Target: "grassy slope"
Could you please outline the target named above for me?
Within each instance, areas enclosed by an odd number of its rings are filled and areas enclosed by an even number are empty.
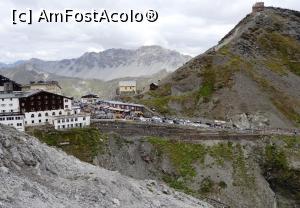
[[[272,25],[268,28],[250,28],[249,31],[243,33],[240,38],[251,43],[253,47],[247,52],[254,53],[247,58],[236,52],[237,45],[234,43],[229,43],[216,52],[197,57],[176,71],[157,91],[149,92],[140,102],[155,109],[162,114],[172,115],[176,114],[193,117],[198,115],[201,108],[206,103],[211,102],[216,105],[212,99],[220,90],[225,88],[230,90],[234,80],[233,75],[237,72],[241,72],[246,74],[253,80],[259,84],[261,91],[266,93],[273,104],[282,114],[296,125],[300,125],[300,113],[298,109],[300,108],[300,101],[288,95],[277,86],[275,82],[266,78],[259,70],[263,68],[277,74],[277,76],[287,76],[289,72],[293,73],[298,76],[300,75],[300,43],[295,39],[287,35],[283,35],[277,31],[284,27],[284,23],[280,22],[278,15],[274,15]],[[172,94],[172,87],[177,85],[185,87],[192,80],[201,80],[199,85],[195,85],[193,89],[185,91],[179,95]],[[172,107],[171,103],[175,103],[180,106],[179,110]]]
[[[103,150],[104,146],[106,143],[107,137],[99,132],[99,130],[92,128],[84,128],[80,129],[72,129],[63,131],[51,130],[46,131],[35,129],[29,133],[37,138],[41,141],[51,146],[59,147],[67,153],[76,157],[83,161],[88,162],[92,162],[94,157]],[[68,144],[62,144],[66,142]]]

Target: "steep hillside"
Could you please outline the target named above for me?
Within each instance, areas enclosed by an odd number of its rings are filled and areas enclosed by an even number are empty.
[[[62,76],[83,78],[86,79],[92,79],[109,80],[124,77],[133,76],[135,77],[149,75],[159,72],[161,70],[165,69],[169,71],[173,71],[192,58],[189,56],[183,55],[175,51],[165,49],[159,46],[144,46],[135,50],[117,49],[110,49],[97,53],[94,52],[90,53],[86,53],[80,57],[75,59],[67,59],[59,61],[45,61],[37,59],[33,59],[21,63],[16,66],[20,69],[32,70],[33,69],[50,73]],[[16,67],[9,67],[10,69],[14,69]]]
[[[119,173],[106,170],[80,161],[59,151],[42,144],[36,139],[11,128],[0,125],[0,207],[7,208],[14,208],[29,207],[33,208],[50,207],[84,207],[88,208],[101,207],[123,207],[138,208],[142,207],[149,208],[167,207],[214,208],[206,203],[178,192],[154,181],[139,181],[123,176]]]
[[[194,58],[165,79],[158,90],[147,93],[141,102],[155,109],[163,114],[193,117],[203,116],[220,119],[240,119],[239,115],[245,113],[248,118],[261,118],[265,122],[260,125],[269,125],[275,127],[288,127],[300,125],[300,12],[269,7],[260,13],[247,15],[238,25],[215,46],[200,56]]]
[[[210,137],[198,134],[197,141],[189,140],[190,135],[195,135],[190,130],[186,136],[186,141],[178,140],[179,130],[169,131],[168,137],[159,137],[154,135],[162,135],[165,130],[161,129],[160,131],[148,133],[135,128],[133,124],[130,128],[123,128],[122,134],[103,132],[111,132],[113,128],[104,130],[100,125],[98,130],[94,128],[90,129],[70,130],[64,132],[52,130],[46,132],[42,130],[30,131],[42,141],[50,145],[56,146],[73,155],[83,160],[111,170],[116,170],[123,174],[139,179],[151,179],[163,181],[173,188],[207,201],[218,208],[239,207],[272,208],[290,208],[299,207],[300,203],[300,153],[299,149],[300,137],[284,136],[241,136],[237,139],[229,136],[224,132],[218,136]],[[101,138],[97,144],[97,137]]]

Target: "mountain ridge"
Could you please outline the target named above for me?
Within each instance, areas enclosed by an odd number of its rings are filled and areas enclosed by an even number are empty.
[[[64,59],[57,61],[46,61],[39,59],[33,58],[27,61],[23,61],[15,66],[13,65],[8,67],[11,71],[16,67],[20,68],[21,67],[28,70],[34,69],[62,76],[85,78],[94,78],[104,80],[109,80],[129,76],[141,76],[153,74],[163,69],[170,71],[174,70],[192,58],[187,55],[183,55],[176,51],[163,48],[164,47],[154,45],[152,46],[143,46],[134,50],[128,49],[108,49],[99,53],[93,52],[87,52],[78,58]]]
[[[234,120],[239,120],[243,117],[263,117],[267,124],[261,123],[261,126],[268,125],[275,127],[291,127],[300,125],[300,63],[300,13],[296,11],[270,7],[266,7],[263,12],[248,15],[215,46],[204,53],[192,59],[162,81],[162,85],[159,90],[145,94],[141,102],[153,108],[164,114],[192,117],[204,116],[215,119]]]

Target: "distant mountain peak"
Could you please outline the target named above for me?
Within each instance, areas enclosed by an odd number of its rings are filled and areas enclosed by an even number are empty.
[[[19,65],[19,67],[23,67],[27,69],[34,69],[63,76],[86,78],[95,78],[105,80],[109,80],[117,78],[126,77],[147,76],[158,72],[163,69],[167,69],[168,71],[172,71],[183,65],[186,62],[192,58],[189,56],[183,55],[178,52],[166,49],[160,46],[155,45],[151,46],[143,46],[136,49],[126,49],[116,48],[108,49],[98,53],[94,52],[87,52],[78,58],[70,59],[65,59],[58,61],[44,61],[39,59],[33,58]]]

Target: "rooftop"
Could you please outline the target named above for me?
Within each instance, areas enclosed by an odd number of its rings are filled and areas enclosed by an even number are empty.
[[[119,84],[119,86],[136,86],[136,81],[120,81]]]
[[[100,102],[112,104],[121,105],[127,105],[139,107],[145,107],[143,105],[131,103],[126,103],[118,101],[113,101],[105,100],[101,100]]]
[[[82,98],[99,98],[99,96],[95,94],[88,94],[81,97]]]
[[[25,91],[27,92],[20,91],[16,91],[8,93],[6,92],[0,92],[0,99],[7,98],[19,98],[28,97],[35,94],[42,92],[46,92],[47,91],[39,90],[33,90],[31,91]],[[47,93],[54,94],[54,93],[47,92]],[[69,98],[65,96],[64,96],[62,97]],[[61,96],[63,95],[58,95]]]

